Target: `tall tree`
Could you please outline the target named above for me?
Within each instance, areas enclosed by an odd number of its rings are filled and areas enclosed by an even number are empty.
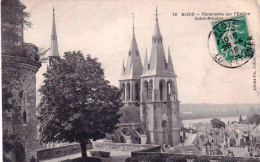
[[[83,158],[87,157],[86,150],[86,144],[90,142],[91,139],[95,140],[104,138],[106,133],[112,133],[115,128],[116,130],[116,124],[119,123],[119,119],[120,115],[118,113],[119,109],[122,105],[120,98],[120,91],[115,87],[110,85],[108,81],[104,77],[104,71],[101,67],[101,63],[95,58],[92,58],[88,55],[85,59],[81,51],[77,52],[66,52],[64,58],[65,59],[58,59],[54,60],[51,66],[44,75],[45,79],[44,84],[39,90],[42,96],[39,106],[40,114],[40,124],[41,122],[40,130],[42,134],[41,141],[45,143],[50,142],[76,142],[80,143]]]

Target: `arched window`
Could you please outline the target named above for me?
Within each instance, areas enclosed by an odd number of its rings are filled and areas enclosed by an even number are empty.
[[[122,83],[121,86],[121,92],[122,90],[121,96],[122,100],[125,100],[125,83]]]
[[[135,130],[140,134],[144,134],[144,131],[139,127]]]
[[[126,88],[126,100],[130,100],[130,83],[127,83]]]
[[[151,101],[152,100],[153,92],[153,80],[150,80],[148,86],[148,100]]]
[[[143,101],[147,101],[148,99],[148,83],[149,82],[145,81],[143,83]]]
[[[159,85],[159,100],[161,101],[165,100],[165,95],[166,93],[165,90],[166,92],[165,87],[165,81],[164,80],[160,80]]]
[[[25,125],[27,122],[27,115],[25,110],[23,113],[23,119]]]
[[[160,101],[164,100],[163,99],[163,85],[161,81],[159,84],[160,97]]]
[[[127,128],[123,128],[122,131],[123,134],[127,136],[130,136],[130,132]]]
[[[137,82],[135,85],[135,100],[138,101],[140,100],[140,84]]]
[[[174,102],[176,100],[175,91],[174,85],[172,81],[173,80],[169,80],[167,83],[167,100],[171,100],[171,98],[174,98]]]

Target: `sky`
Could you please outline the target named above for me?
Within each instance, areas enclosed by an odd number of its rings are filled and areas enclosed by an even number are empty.
[[[231,1],[208,1],[204,0],[194,1],[181,0],[169,1],[120,1],[54,0],[20,0],[27,6],[26,11],[31,14],[30,20],[33,24],[32,28],[24,30],[24,40],[46,49],[50,48],[51,42],[52,12],[52,8],[55,7],[56,25],[58,40],[59,52],[62,58],[65,51],[76,51],[80,50],[84,55],[91,54],[92,57],[97,57],[105,71],[105,75],[112,85],[119,86],[118,80],[120,75],[123,60],[126,60],[130,46],[132,35],[132,12],[135,16],[135,34],[142,61],[143,63],[146,47],[149,55],[151,51],[152,39],[155,23],[155,8],[158,7],[159,23],[165,50],[169,47],[171,51],[171,55],[175,72],[177,75],[177,84],[179,99],[182,103],[210,103],[223,104],[246,103],[260,103],[260,65],[259,53],[255,56],[256,60],[257,70],[253,68],[253,58],[246,64],[238,68],[232,69],[223,67],[216,63],[211,57],[207,47],[208,35],[212,29],[211,21],[207,20],[196,20],[191,16],[181,16],[182,13],[212,13],[227,12],[231,13],[236,12],[251,12],[247,19],[250,31],[255,39],[256,45],[259,40],[259,12],[254,1],[238,0],[235,4]],[[43,63],[37,74],[37,90],[41,86],[44,79],[42,75],[46,70],[47,64]],[[253,90],[253,71],[257,71],[257,91]],[[37,102],[39,102],[39,93],[37,93]],[[255,50],[259,51],[259,45]],[[177,16],[172,15],[177,12]],[[49,56],[49,52],[45,55]]]

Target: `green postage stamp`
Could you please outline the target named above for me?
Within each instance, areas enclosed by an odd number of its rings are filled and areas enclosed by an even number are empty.
[[[253,39],[249,32],[247,23],[246,18],[245,16],[236,16],[238,17],[234,17],[222,20],[212,22],[213,29],[210,33],[209,38],[209,42],[214,40],[215,44],[214,46],[212,42],[209,46],[210,53],[212,57],[216,62],[225,67],[230,68],[235,68],[243,65],[246,63],[253,57],[254,53],[254,46]]]

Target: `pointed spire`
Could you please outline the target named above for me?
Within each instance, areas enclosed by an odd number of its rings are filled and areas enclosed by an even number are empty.
[[[156,38],[161,37],[161,35],[158,21],[158,14],[159,16],[158,11],[156,6],[156,15],[155,13],[156,18],[156,22],[155,26],[154,37],[158,37]]]
[[[59,57],[58,47],[57,36],[56,31],[55,16],[55,10],[53,6],[53,21],[52,28],[51,43],[51,51],[50,56],[53,57],[53,56],[55,57]]]
[[[149,70],[148,67],[148,60],[147,49],[146,47],[146,51],[144,60],[143,73],[144,73]]]
[[[137,55],[139,55],[139,52],[136,40],[134,30],[135,29],[134,24],[134,14],[132,14],[133,18],[133,28],[132,26],[133,30],[133,34],[130,48],[129,52],[129,56],[130,55],[134,53]]]
[[[133,35],[134,33],[134,28],[135,30],[134,21],[134,13],[132,13],[133,19]]]
[[[156,8],[156,21],[158,21],[158,14],[157,5]]]
[[[169,72],[173,72],[174,73],[173,65],[170,52],[170,47],[168,47],[168,60],[167,69]]]
[[[126,66],[125,67],[123,77],[122,75],[121,80],[130,79],[139,79],[143,70],[142,64],[138,48],[137,42],[135,36],[134,29],[135,31],[134,20],[134,14],[132,14],[133,24],[132,28],[133,32],[130,48],[128,53],[128,57],[126,62]]]

